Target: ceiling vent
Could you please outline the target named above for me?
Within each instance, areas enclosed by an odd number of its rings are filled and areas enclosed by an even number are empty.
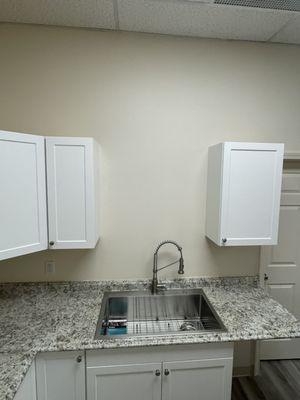
[[[294,11],[300,11],[300,0],[215,0],[214,2],[215,4],[226,5],[239,6],[246,7],[250,7],[266,9]]]

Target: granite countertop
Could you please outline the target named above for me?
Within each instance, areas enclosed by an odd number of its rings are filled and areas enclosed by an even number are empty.
[[[35,357],[35,352],[11,352],[9,353],[0,353],[0,399],[13,399],[30,366],[33,361]]]
[[[94,339],[103,293],[112,290],[145,290],[149,288],[150,280],[130,281],[113,281],[81,282],[0,284],[0,400],[12,400],[21,382],[37,353],[46,351],[77,350],[160,345],[198,343],[226,342],[263,339],[300,337],[300,323],[284,308],[271,298],[258,286],[257,277],[233,277],[231,278],[218,278],[180,279],[166,282],[170,289],[187,288],[202,288],[228,331],[217,333],[185,333],[173,335],[126,336],[99,340]]]

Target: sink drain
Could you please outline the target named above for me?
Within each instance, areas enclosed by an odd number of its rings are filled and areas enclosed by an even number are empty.
[[[180,326],[180,330],[183,331],[193,331],[197,330],[197,329],[194,323],[190,322],[185,322]]]

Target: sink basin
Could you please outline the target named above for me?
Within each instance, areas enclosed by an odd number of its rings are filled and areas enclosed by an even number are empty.
[[[212,332],[225,331],[224,326],[203,292],[200,288],[193,290],[170,290],[154,295],[147,291],[139,292],[109,292],[104,294],[95,336],[96,339],[118,335],[131,335],[176,334],[186,331],[199,333],[200,332]]]

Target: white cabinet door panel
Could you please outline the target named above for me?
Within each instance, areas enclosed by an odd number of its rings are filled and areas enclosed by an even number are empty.
[[[233,143],[225,143],[224,158],[223,183],[224,187],[222,207],[222,215],[221,236],[227,239],[227,245],[243,245],[274,244],[277,242],[279,212],[281,186],[281,182],[283,147],[282,145],[272,145],[260,143],[256,144],[252,143],[240,143],[236,145]]]
[[[264,238],[271,239],[273,214],[271,207],[273,200],[275,186],[274,173],[274,165],[276,162],[276,152],[268,151],[261,151],[238,149],[230,149],[228,164],[227,190],[225,194],[226,201],[224,207],[225,218],[222,236],[230,240],[242,238]]]
[[[163,385],[162,400],[230,400],[231,396],[232,358],[228,359],[212,359],[206,360],[163,362]],[[168,375],[165,374],[167,370]]]
[[[97,186],[98,182],[97,169],[97,144],[92,138],[48,137],[46,141],[47,169],[48,207],[49,239],[49,243],[53,243],[49,248],[56,249],[81,248],[93,248],[97,242],[98,238],[98,221]]]
[[[46,199],[45,164],[44,137],[32,135],[0,131],[0,184],[1,188],[0,205],[0,260],[47,249],[47,222]]]
[[[115,400],[119,399],[126,400],[161,400],[161,375],[156,377],[156,369],[161,374],[161,363],[149,363],[145,364],[136,364],[94,367],[87,367],[87,400]]]
[[[38,355],[36,361],[37,396],[38,400],[85,400],[85,371],[84,352],[64,351],[63,352],[43,353]],[[78,362],[78,357],[81,357],[81,362]]]
[[[210,147],[209,152],[207,194],[206,236],[219,245],[227,246],[260,245],[272,245],[277,243],[280,199],[283,156],[283,144],[226,142]]]

